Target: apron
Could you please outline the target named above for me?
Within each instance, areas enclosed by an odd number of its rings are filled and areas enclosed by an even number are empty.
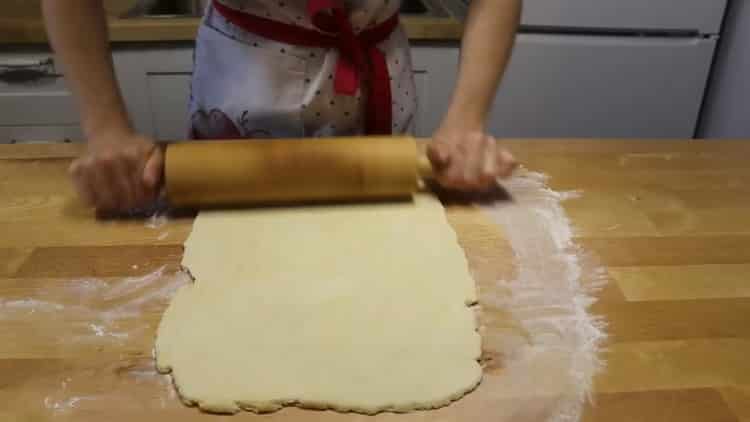
[[[197,36],[189,111],[190,117],[189,137],[194,139],[285,138],[362,135],[366,133],[367,112],[372,113],[368,86],[371,74],[360,74],[358,82],[345,92],[340,89],[341,54],[338,48],[301,46],[272,40],[249,31],[226,14],[229,10],[311,30],[318,30],[308,11],[309,4],[317,0],[223,0],[219,5],[209,4]],[[375,45],[384,58],[387,75],[384,83],[390,87],[389,134],[413,133],[417,101],[407,37],[400,24]],[[348,22],[355,34],[365,34],[392,18],[398,11],[401,2],[395,0],[345,0]]]

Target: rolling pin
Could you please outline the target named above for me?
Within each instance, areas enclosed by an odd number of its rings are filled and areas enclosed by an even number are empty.
[[[429,178],[432,173],[431,165],[413,137],[341,137],[339,138],[209,141],[176,143],[167,146],[165,162],[165,183],[167,199],[172,205],[180,207],[206,207],[303,202],[373,200],[407,197],[419,189],[421,179]]]

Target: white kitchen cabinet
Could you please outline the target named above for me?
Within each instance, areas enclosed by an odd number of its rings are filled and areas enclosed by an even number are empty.
[[[51,52],[43,48],[5,51],[0,54],[0,143],[49,141],[80,140],[79,119],[73,96],[67,88],[61,71],[55,62]]]
[[[413,66],[415,74],[415,79],[418,96],[418,107],[416,119],[416,135],[422,137],[430,137],[439,124],[449,104],[456,78],[459,49],[456,43],[441,45],[416,45],[412,47]]]
[[[716,38],[640,37],[521,34],[488,121],[489,131],[499,137],[601,137],[692,138],[706,83]],[[116,44],[113,55],[117,74],[131,118],[137,130],[160,140],[184,139],[187,135],[190,82],[193,64],[193,43],[188,43]],[[14,142],[80,140],[79,118],[75,102],[62,77],[63,70],[49,61],[52,53],[40,46],[36,51],[0,52],[0,87],[0,143]],[[437,128],[448,106],[456,81],[459,47],[457,42],[415,43],[412,52],[419,104],[416,120],[416,135],[427,137]],[[29,74],[7,72],[15,66],[32,70]]]
[[[44,46],[0,53],[0,143],[50,142],[79,141],[83,139],[78,109],[74,97],[66,85],[60,65],[55,62],[53,54]],[[166,43],[164,44],[116,45],[112,54],[117,76],[130,117],[138,131],[160,140],[185,139],[190,75],[192,68],[192,43]]]
[[[190,91],[190,83],[193,64],[193,43],[174,43],[172,44],[149,44],[116,48],[114,59],[127,106],[136,127],[141,132],[163,141],[185,139],[187,132],[188,106]]]
[[[174,140],[185,139],[188,133],[188,107],[190,91],[191,73],[155,74],[148,75],[148,90],[152,106],[152,120],[155,138],[161,140]]]
[[[0,126],[0,144],[15,143],[48,143],[71,142],[80,142],[83,138],[82,132],[79,125],[64,125],[58,126],[54,125],[46,126]]]
[[[653,138],[693,138],[716,42],[714,38],[638,37],[520,34],[510,63],[488,117],[488,129],[494,136],[510,138],[563,137],[614,138],[630,137]],[[419,101],[416,132],[418,136],[429,136],[438,125],[449,103],[456,80],[459,49],[457,44],[416,45],[412,50]]]
[[[504,137],[671,138],[693,138],[710,69],[711,60],[716,43],[715,38],[646,37],[520,34],[507,72],[501,84],[489,121],[489,128],[494,135]]]

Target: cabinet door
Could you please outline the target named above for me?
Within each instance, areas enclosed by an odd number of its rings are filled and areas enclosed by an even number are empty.
[[[412,48],[412,55],[416,86],[418,95],[418,107],[416,119],[416,135],[422,137],[429,137],[437,128],[449,104],[457,73],[457,67],[459,50],[456,44],[439,46],[431,46],[417,45]]]
[[[0,126],[0,144],[15,143],[47,143],[70,142],[81,142],[83,139],[82,131],[78,125],[72,125],[68,126]]]
[[[713,38],[673,38],[520,34],[509,67],[501,84],[488,126],[497,137],[584,137],[693,138],[716,42]]]
[[[154,73],[148,73],[148,91],[152,106],[152,119],[154,130],[154,136],[159,140],[181,140],[186,138],[188,130],[188,105],[190,93],[191,74],[187,72],[177,72],[168,74]]]
[[[72,94],[66,86],[61,70],[57,68],[53,56],[50,52],[39,49],[0,52],[0,116],[0,144],[19,139],[34,139],[42,141],[47,134],[51,134],[53,139],[60,138],[49,129],[55,127],[75,128],[79,123],[78,111]]]
[[[187,134],[189,92],[193,63],[193,43],[180,43],[169,45],[143,46],[132,48],[120,48],[115,53],[115,62],[118,69],[118,77],[123,88],[125,99],[136,128],[143,133],[147,133],[159,140],[183,140]]]

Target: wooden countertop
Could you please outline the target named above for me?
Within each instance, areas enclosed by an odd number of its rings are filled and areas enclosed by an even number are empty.
[[[110,36],[112,42],[143,42],[194,41],[200,21],[198,18],[176,18],[160,19],[156,18],[118,19],[109,20]],[[457,19],[451,18],[424,17],[414,16],[402,16],[402,23],[408,35],[411,40],[457,40],[461,38],[462,30],[462,25]],[[42,44],[47,42],[46,34],[43,23],[39,18],[22,18],[6,19],[0,18],[0,44]]]
[[[581,197],[564,202],[576,231],[576,242],[607,265],[611,279],[593,310],[608,320],[607,368],[596,380],[595,406],[588,406],[584,421],[750,421],[750,250],[750,142],[546,140],[506,142],[528,168],[548,173],[553,190],[581,190]],[[171,420],[218,419],[181,406],[168,385],[155,384],[149,376],[154,331],[170,295],[146,306],[144,311],[115,320],[118,328],[138,333],[124,339],[89,322],[88,310],[99,318],[108,318],[112,309],[122,309],[158,287],[179,264],[182,243],[190,230],[190,217],[145,225],[141,220],[98,222],[74,203],[66,172],[67,164],[80,147],[75,145],[0,145],[0,302],[0,355],[0,419],[41,421],[60,416],[64,420]],[[449,219],[457,231],[482,292],[488,281],[510,276],[514,259],[501,233],[472,208],[449,208]],[[131,278],[165,267],[160,283]],[[91,298],[101,283],[124,294]],[[297,411],[289,410],[265,418],[288,421]],[[502,368],[487,366],[485,379],[501,376]],[[7,303],[15,299],[17,314],[8,315]],[[369,420],[340,414],[334,420]],[[240,414],[234,420],[256,419],[250,414]],[[21,307],[31,299],[36,306]]]

